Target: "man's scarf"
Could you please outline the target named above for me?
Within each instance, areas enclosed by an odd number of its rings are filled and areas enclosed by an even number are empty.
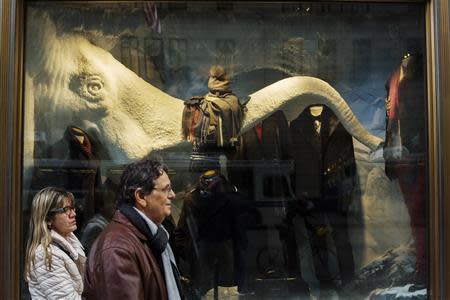
[[[134,208],[134,207],[128,204],[121,204],[118,209],[142,234],[144,234],[148,239],[148,244],[152,252],[157,260],[159,266],[162,274],[164,274],[164,266],[162,260],[162,254],[166,248],[168,243],[168,236],[164,230],[162,226],[159,225],[157,231],[155,235],[152,234],[150,229],[146,222],[138,212]],[[176,266],[171,262],[172,267],[172,271],[174,275],[175,280],[181,299],[185,299],[181,285],[181,281],[179,272]]]
[[[164,230],[161,226],[156,226],[159,228],[154,236],[149,227],[145,221],[133,207],[133,206],[125,204],[121,204],[119,208],[120,212],[127,217],[132,224],[143,234],[148,238],[148,244],[154,255],[155,255],[158,259],[166,248],[168,241],[168,237]]]

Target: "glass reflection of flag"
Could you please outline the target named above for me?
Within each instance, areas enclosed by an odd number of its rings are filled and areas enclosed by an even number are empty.
[[[144,2],[144,8],[145,18],[147,25],[151,27],[152,29],[158,31],[156,32],[161,33],[161,26],[157,11],[157,8],[155,3],[150,1]]]

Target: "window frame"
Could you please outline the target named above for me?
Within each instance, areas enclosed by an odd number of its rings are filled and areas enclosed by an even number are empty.
[[[23,125],[25,121],[23,117],[23,77],[25,6],[26,0],[3,0],[0,5],[1,16],[0,25],[1,38],[0,47],[0,128],[0,155],[0,249],[0,288],[5,299],[20,299],[20,281],[22,276],[20,268],[22,241],[21,220],[22,216],[21,205],[22,181]],[[450,116],[450,53],[450,6],[447,0],[412,0],[406,1],[399,0],[395,2],[410,3],[422,3],[426,8],[427,75],[428,115],[428,144],[429,154],[428,193],[429,205],[428,218],[430,278],[429,299],[450,299],[450,285],[443,284],[450,279],[450,217],[450,202],[445,200],[450,199],[450,118],[444,116]],[[361,0],[355,2],[368,3],[395,3],[388,0],[377,0],[367,1]],[[347,2],[350,0],[332,1],[335,2]],[[183,5],[186,1],[176,1]]]

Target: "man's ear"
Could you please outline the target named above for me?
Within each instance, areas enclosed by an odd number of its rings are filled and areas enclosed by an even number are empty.
[[[135,204],[145,208],[147,203],[144,198],[144,194],[141,188],[139,188],[135,190],[134,195],[135,201],[137,203]]]

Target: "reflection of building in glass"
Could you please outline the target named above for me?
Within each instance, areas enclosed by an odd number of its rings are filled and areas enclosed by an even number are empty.
[[[167,3],[167,7],[168,11],[186,11],[187,7],[187,2],[183,1],[185,2],[178,1],[180,2],[169,2]]]
[[[121,59],[122,63],[130,69],[134,71],[135,73],[140,74],[139,69],[139,42],[136,36],[128,36],[123,38],[122,37],[121,46]]]
[[[354,39],[353,42],[353,53],[352,76],[352,80],[358,83],[363,83],[368,80],[371,72],[371,57],[372,59],[371,50],[372,50],[371,43],[370,39]]]
[[[136,36],[128,35],[120,39],[119,50],[120,61],[128,68],[133,71],[139,76],[145,80],[151,82],[159,87],[161,86],[161,74],[165,69],[165,59],[163,49],[163,41],[161,37],[143,38]]]
[[[285,73],[292,74],[292,73],[297,74],[304,74],[305,67],[304,62],[307,55],[304,49],[304,44],[305,42],[303,38],[291,38],[282,42],[281,49],[281,65],[282,69]],[[269,61],[272,58],[268,58]]]
[[[185,65],[187,61],[187,39],[172,38],[170,39],[169,40],[169,45],[168,52],[166,56],[166,58],[170,67],[174,69],[177,69]]]
[[[217,39],[216,42],[216,51],[217,55],[216,62],[217,64],[222,65],[228,70],[228,73],[232,74],[233,72],[234,61],[235,51],[235,41],[232,39]]]
[[[334,83],[336,81],[337,65],[336,67],[337,55],[337,44],[335,39],[318,39],[318,48],[317,55],[318,53],[317,62],[318,66],[317,75],[320,78],[330,83]]]
[[[209,5],[197,5],[193,3],[180,2],[176,3],[159,3],[158,12],[163,29],[161,34],[148,28],[139,33],[122,39],[119,53],[112,53],[123,63],[145,80],[162,88],[179,92],[186,91],[182,98],[194,96],[187,91],[188,81],[196,77],[195,85],[199,85],[206,68],[212,64],[223,64],[234,76],[256,69],[263,69],[262,73],[252,79],[252,86],[264,86],[287,76],[297,75],[316,76],[334,84],[350,87],[377,87],[377,92],[370,91],[374,98],[383,96],[384,79],[403,52],[405,47],[413,44],[420,46],[420,36],[423,32],[423,26],[413,23],[411,17],[406,17],[405,13],[418,13],[404,6],[395,7],[396,11],[384,11],[372,4],[336,3],[285,3],[278,5],[255,4],[249,7],[242,3],[213,3]],[[242,89],[238,82],[236,92],[238,96],[249,94],[256,89]],[[218,22],[223,23],[221,33],[214,32],[214,25]],[[248,13],[253,10],[260,12],[248,19]],[[351,96],[346,95],[349,101],[354,101]],[[175,24],[188,24],[179,27]],[[357,99],[362,94],[358,91]]]
[[[157,82],[161,80],[159,75],[161,71],[157,72],[154,70],[164,70],[165,59],[163,49],[163,42],[162,38],[144,38],[144,53],[143,51],[144,59],[144,74],[139,74],[141,77],[150,82],[159,83]]]
[[[232,2],[228,2],[222,1],[217,3],[217,10],[220,11],[232,11],[234,7]]]

